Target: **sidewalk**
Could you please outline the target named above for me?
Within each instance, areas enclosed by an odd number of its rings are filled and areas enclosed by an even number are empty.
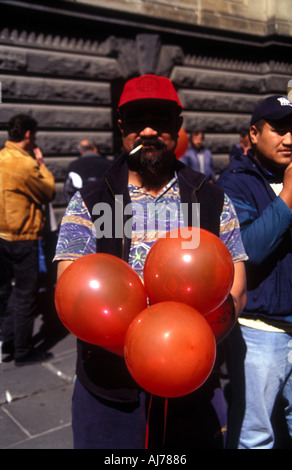
[[[71,412],[71,405],[76,354],[76,338],[61,329],[54,339],[52,336],[52,343],[47,349],[55,355],[48,363],[16,367],[13,360],[9,362],[1,362],[0,367],[0,449],[72,449]],[[42,317],[37,317],[35,328],[36,333],[35,342],[42,341]]]

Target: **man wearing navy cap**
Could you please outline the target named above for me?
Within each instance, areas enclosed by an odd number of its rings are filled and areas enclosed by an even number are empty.
[[[204,175],[193,171],[176,160],[174,152],[182,122],[180,100],[170,80],[166,78],[153,75],[146,75],[132,79],[126,83],[119,102],[119,119],[118,124],[122,134],[124,152],[105,173],[101,179],[83,188],[73,196],[62,221],[55,259],[58,263],[58,276],[78,257],[97,252],[104,252],[123,258],[142,278],[144,261],[148,252],[159,235],[155,230],[143,230],[145,220],[149,221],[148,205],[155,206],[155,214],[159,219],[160,228],[165,224],[165,231],[186,224],[178,203],[185,203],[189,209],[193,203],[200,203],[200,226],[219,236],[230,250],[234,261],[235,275],[232,292],[237,316],[242,309],[245,301],[245,278],[244,261],[246,257],[241,241],[239,226],[235,211],[229,199],[220,188],[206,182]],[[155,396],[148,407],[149,396],[134,382],[127,369],[123,358],[102,348],[78,340],[76,379],[73,400],[73,424],[74,448],[85,449],[135,449],[145,447],[145,434],[149,448],[177,448],[222,447],[224,430],[226,425],[223,398],[216,375],[212,375],[198,392],[182,398],[169,400],[167,414],[167,426],[163,433],[164,413],[164,400]],[[104,236],[96,230],[99,215],[95,209],[97,203],[107,204],[111,211],[110,223],[115,223],[112,237]],[[129,224],[130,215],[123,210],[130,204],[135,204],[142,208],[142,224],[132,224],[131,235],[122,230],[122,236],[115,235],[118,221],[122,221],[123,227]],[[146,418],[149,414],[149,433],[146,433]],[[165,206],[169,209],[168,220],[164,219]]]
[[[230,166],[219,178],[218,183],[231,198],[236,209],[241,227],[242,240],[249,259],[246,264],[247,280],[247,303],[239,319],[239,327],[233,330],[227,341],[229,352],[231,386],[232,390],[228,439],[230,448],[250,448],[269,449],[274,447],[276,438],[272,417],[276,404],[282,408],[285,415],[290,438],[292,439],[292,245],[291,235],[292,221],[292,104],[285,96],[272,96],[257,104],[251,118],[249,134],[252,147],[245,159],[232,161]],[[280,446],[285,445],[280,440]]]

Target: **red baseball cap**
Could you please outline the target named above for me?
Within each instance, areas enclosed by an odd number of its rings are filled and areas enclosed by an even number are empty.
[[[130,102],[141,100],[149,99],[166,100],[174,102],[179,108],[184,109],[180,101],[176,91],[172,83],[168,78],[154,75],[155,74],[148,74],[138,77],[134,78],[128,81],[125,85],[121,95],[119,103],[118,108],[120,108],[124,105]]]

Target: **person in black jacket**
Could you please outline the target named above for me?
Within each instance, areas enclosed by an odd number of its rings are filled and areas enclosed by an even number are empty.
[[[184,225],[183,217],[174,208],[179,206],[173,203],[185,202],[191,210],[193,203],[200,203],[200,226],[214,233],[226,243],[234,259],[235,275],[232,291],[237,316],[242,309],[245,301],[245,278],[244,261],[246,256],[242,247],[237,217],[230,201],[221,189],[205,181],[204,175],[193,171],[177,160],[174,153],[182,120],[181,114],[182,106],[170,79],[153,75],[145,75],[128,81],[125,85],[119,103],[120,118],[118,122],[122,135],[124,152],[97,183],[91,184],[77,192],[69,204],[62,222],[55,258],[58,263],[59,277],[69,265],[82,255],[98,252],[110,253],[125,260],[140,276],[145,257],[157,237],[157,232],[141,232],[133,225],[131,235],[125,234],[121,237],[107,237],[95,231],[98,219],[94,206],[98,203],[108,204],[113,214],[111,221],[123,220],[125,225],[130,216],[123,210],[128,203],[138,201],[146,213],[149,202],[160,208],[168,205],[170,209],[170,223]],[[147,406],[149,413],[149,447],[159,449],[162,445],[163,412],[164,400],[154,396],[150,408],[148,401],[149,396],[134,382],[127,369],[123,358],[97,346],[90,345],[77,340],[77,375],[73,399],[73,431],[75,448],[105,448],[110,449],[127,448],[134,449],[143,447],[147,426],[145,419]],[[167,421],[164,446],[170,448],[222,448],[226,422],[225,405],[217,374],[212,374],[203,387],[186,397],[168,400]]]
[[[100,154],[97,145],[87,139],[83,139],[80,143],[78,147],[80,154],[80,158],[70,163],[67,170],[67,174],[64,186],[64,194],[66,202],[68,203],[76,191],[80,189],[90,182],[95,181],[101,177],[105,171],[112,163]]]
[[[243,156],[246,156],[247,153],[250,148],[249,129],[242,129],[240,133],[239,139],[238,143],[232,146],[229,157],[230,161],[234,158],[239,159]]]

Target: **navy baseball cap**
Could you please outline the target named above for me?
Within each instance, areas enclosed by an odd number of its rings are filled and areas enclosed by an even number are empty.
[[[284,118],[290,116],[292,117],[292,104],[287,97],[279,96],[271,96],[260,102],[256,106],[254,110],[251,118],[250,125],[254,125],[257,122],[263,119],[267,121],[268,120],[279,120]]]

